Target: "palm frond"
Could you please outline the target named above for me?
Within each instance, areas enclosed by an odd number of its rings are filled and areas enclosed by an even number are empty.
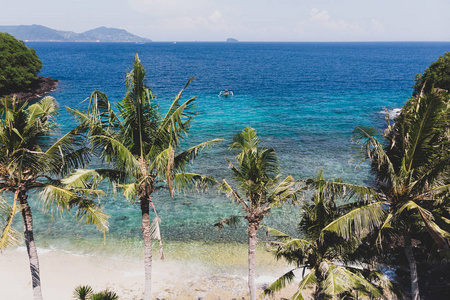
[[[155,170],[159,177],[167,181],[168,186],[171,196],[173,196],[173,179],[174,163],[175,151],[173,147],[170,145],[158,154],[154,159],[151,164],[149,168],[151,170]]]
[[[277,240],[285,241],[287,240],[291,240],[292,238],[288,235],[274,228],[273,228],[266,226],[261,226],[266,230],[266,234],[267,236],[275,238]]]
[[[217,180],[213,177],[194,173],[178,173],[173,176],[173,185],[174,189],[180,191],[184,190],[193,189],[196,191],[202,192],[207,190],[207,187],[218,184]]]
[[[77,206],[77,210],[75,215],[79,222],[83,223],[87,225],[95,225],[99,231],[105,232],[108,231],[109,227],[108,221],[109,215],[103,212],[103,207],[97,204],[90,199],[84,198],[78,198],[71,202],[71,206],[73,207]]]
[[[307,189],[307,187],[296,188],[297,181],[295,181],[293,177],[289,175],[274,188],[268,196],[268,202],[275,206],[287,202],[285,201],[290,201],[295,204],[298,203],[299,198],[299,194]]]
[[[219,185],[219,191],[221,192],[225,192],[227,196],[228,197],[232,198],[232,200],[237,202],[242,205],[243,209],[246,211],[249,209],[248,204],[245,200],[245,199],[240,197],[239,193],[232,188],[224,178],[221,185]]]
[[[448,241],[450,238],[450,232],[443,229],[435,223],[435,218],[434,213],[422,207],[414,201],[408,201],[398,210],[398,214],[402,214],[403,210],[418,210],[420,217],[428,231],[430,235],[438,245],[442,248],[448,248]]]
[[[334,299],[340,299],[339,295],[345,292],[352,291],[359,291],[364,293],[373,297],[381,297],[382,295],[379,289],[369,282],[363,277],[357,274],[350,271],[345,267],[333,265],[329,269],[324,281],[323,286],[324,287],[323,292]]]
[[[275,291],[276,292],[279,291],[284,288],[293,281],[295,277],[294,270],[290,270],[290,271],[286,273],[281,276],[274,282],[271,285],[264,289],[264,294],[267,295],[273,295]]]
[[[78,300],[88,300],[91,295],[92,295],[94,291],[92,287],[88,285],[82,286],[81,285],[76,287],[73,293],[74,298]]]
[[[78,208],[75,215],[77,219],[85,224],[94,224],[100,230],[104,232],[108,230],[108,224],[107,220],[109,216],[103,212],[103,208],[92,200],[93,197],[97,198],[104,195],[104,192],[99,190],[85,189],[69,189],[61,186],[57,186],[48,184],[40,193],[40,198],[43,202],[46,209],[51,210],[55,209],[58,214],[62,215],[66,212],[69,212],[74,207]]]
[[[414,169],[416,169],[429,161],[429,160],[437,150],[434,144],[438,141],[438,137],[445,124],[445,118],[442,118],[444,109],[446,105],[440,96],[435,93],[430,93],[423,97],[416,98],[416,112],[410,116],[413,120],[409,120],[407,129],[408,135],[408,143],[406,147],[405,164],[408,172]]]
[[[90,161],[91,155],[90,150],[85,146],[86,136],[81,131],[80,127],[76,127],[60,138],[44,152],[50,161],[49,163],[51,166],[53,172],[64,175],[68,173],[71,169],[83,167]]]
[[[168,111],[162,121],[160,126],[161,130],[165,130],[165,131],[169,130],[171,125],[174,130],[174,126],[180,121],[182,116],[184,116],[184,110],[192,108],[192,103],[196,98],[192,98],[188,100],[182,105],[180,105],[180,100],[183,92],[188,86],[196,77],[191,77],[188,81],[184,87],[177,95],[171,105]],[[177,132],[177,130],[174,131]]]
[[[69,187],[76,188],[86,188],[90,186],[93,187],[97,187],[104,178],[96,169],[76,169],[76,170],[62,179],[61,182],[65,185]]]
[[[104,154],[109,162],[113,159],[117,161],[117,168],[125,170],[130,176],[137,176],[140,171],[140,166],[138,161],[134,155],[123,143],[111,136],[103,135],[98,135],[90,137],[93,143],[94,143],[94,147],[104,149]]]
[[[14,216],[20,211],[22,207],[18,205],[16,195],[14,198],[13,207],[9,206],[7,202],[4,198],[0,196],[0,226],[1,230],[0,245],[0,252],[10,246],[16,245],[20,243],[20,233],[12,227]]]
[[[211,147],[216,144],[221,142],[225,139],[212,139],[214,140],[207,141],[194,146],[190,148],[175,156],[174,161],[174,165],[175,169],[180,171],[184,170],[187,164],[192,162],[199,154],[199,153],[202,149]]]
[[[381,225],[385,218],[387,213],[386,208],[387,202],[375,202],[353,209],[353,210],[329,223],[322,231],[330,231],[334,232],[343,238],[349,240],[355,236],[355,235],[360,238],[366,235],[375,228]]]
[[[139,185],[136,183],[132,183],[128,184],[120,184],[116,186],[123,191],[123,194],[127,200],[131,203],[135,203],[137,196],[138,198],[138,193]]]
[[[315,269],[311,269],[309,273],[305,276],[302,279],[299,285],[297,292],[293,295],[292,300],[304,300],[304,299],[301,293],[302,291],[306,291],[306,289],[310,287],[318,284],[317,278],[315,274]]]
[[[216,223],[213,225],[218,228],[219,232],[223,227],[225,225],[236,227],[237,224],[241,221],[243,217],[241,216],[231,216],[231,217],[224,219],[220,220]]]

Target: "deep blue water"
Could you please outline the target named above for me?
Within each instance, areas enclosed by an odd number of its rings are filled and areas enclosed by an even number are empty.
[[[220,178],[229,176],[225,157],[233,157],[227,148],[232,136],[247,126],[254,126],[266,146],[274,146],[280,158],[283,174],[291,174],[297,178],[306,178],[314,175],[320,168],[324,168],[324,175],[329,178],[341,177],[347,181],[360,184],[371,184],[371,177],[366,166],[356,169],[349,161],[352,155],[351,133],[356,125],[374,126],[383,129],[385,123],[383,111],[401,107],[411,94],[415,75],[423,72],[428,65],[450,49],[450,43],[389,43],[152,43],[148,44],[70,43],[26,43],[29,47],[34,48],[44,65],[41,75],[59,79],[58,90],[52,93],[61,106],[84,108],[81,102],[97,89],[107,94],[111,101],[119,101],[125,92],[124,74],[131,69],[134,56],[137,52],[148,71],[148,83],[158,98],[163,112],[191,75],[197,78],[186,90],[185,99],[196,95],[198,116],[192,128],[188,143],[192,144],[213,138],[225,138],[227,142],[203,153],[193,168],[197,171]],[[173,198],[160,194],[154,196],[162,221],[163,234],[167,239],[182,240],[242,240],[246,232],[227,229],[219,233],[210,225],[218,220],[240,212],[239,208],[213,190],[203,195],[192,194],[180,195]],[[111,236],[133,239],[140,236],[140,216],[138,207],[130,205],[120,195],[103,200],[111,217]],[[68,220],[53,219],[47,215],[43,215],[36,221],[42,225],[42,234],[48,238],[61,238],[68,229],[74,235],[87,235],[95,232],[92,228],[74,229]],[[272,226],[294,227],[298,221],[295,208],[275,211],[267,220]],[[64,132],[74,125],[72,118],[62,109],[59,119]],[[219,98],[218,93],[224,89],[232,90],[235,97]]]

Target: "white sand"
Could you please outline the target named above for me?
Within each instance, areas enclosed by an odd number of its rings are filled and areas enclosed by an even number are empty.
[[[42,288],[44,299],[51,300],[72,299],[72,294],[76,286],[90,284],[96,293],[107,288],[117,293],[121,299],[142,299],[144,284],[143,262],[138,260],[124,259],[90,255],[79,255],[72,253],[42,249],[38,249],[40,264]],[[246,265],[213,268],[195,259],[189,260],[174,260],[166,259],[165,261],[155,260],[152,276],[153,299],[200,299],[204,300],[231,299],[241,300],[248,299],[246,277]],[[11,300],[32,299],[31,279],[27,254],[24,246],[7,250],[0,254],[0,299],[5,300]],[[256,278],[259,289],[271,282],[285,271],[278,266],[257,267],[257,273],[265,273]],[[290,287],[281,294],[276,295],[275,299],[288,298],[294,293],[294,287]]]

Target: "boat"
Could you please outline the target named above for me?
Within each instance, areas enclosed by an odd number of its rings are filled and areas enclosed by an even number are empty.
[[[221,96],[226,97],[226,98],[230,96],[234,96],[234,95],[233,91],[228,91],[230,90],[226,89],[222,91],[221,90],[218,96],[220,97]]]

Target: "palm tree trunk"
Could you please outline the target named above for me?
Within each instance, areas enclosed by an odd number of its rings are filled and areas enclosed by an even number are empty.
[[[405,233],[404,236],[404,248],[405,254],[409,263],[410,272],[411,286],[411,299],[414,300],[420,300],[420,297],[418,280],[417,265],[414,256],[412,248],[411,238],[409,234],[410,233]]]
[[[32,281],[33,296],[35,300],[43,300],[41,288],[40,274],[39,261],[36,246],[34,241],[33,230],[33,225],[32,214],[30,206],[28,205],[27,198],[28,197],[23,190],[20,189],[16,191],[15,196],[23,207],[22,211],[21,211],[23,219],[24,227],[24,234],[27,251],[29,259]]]
[[[248,250],[248,283],[250,294],[250,300],[256,300],[256,290],[255,281],[255,259],[256,259],[255,255],[257,240],[257,232],[259,224],[255,222],[249,222],[248,231],[248,245],[249,243]]]
[[[152,261],[152,248],[151,233],[151,229],[149,213],[149,203],[150,199],[147,197],[142,197],[140,202],[142,215],[142,228],[144,242],[145,260],[144,264],[145,276],[145,285],[144,300],[151,300],[151,283]]]

